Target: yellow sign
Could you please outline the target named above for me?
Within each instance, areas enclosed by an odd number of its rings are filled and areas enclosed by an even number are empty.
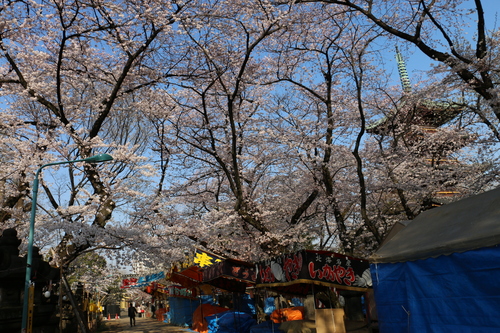
[[[221,262],[222,260],[214,256],[212,256],[205,252],[197,251],[194,258],[194,263],[203,268],[204,267],[212,265],[217,262]]]

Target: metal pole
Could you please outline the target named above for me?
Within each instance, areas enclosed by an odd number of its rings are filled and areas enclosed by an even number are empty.
[[[56,162],[50,163],[40,166],[36,172],[33,183],[32,196],[32,201],[30,221],[28,243],[26,267],[25,284],[23,299],[22,326],[22,333],[26,333],[28,312],[28,294],[31,281],[31,272],[33,253],[33,247],[34,229],[36,212],[37,202],[37,198],[39,183],[39,174],[44,167],[63,164],[82,162],[96,163],[113,160],[113,158],[107,154],[101,154],[89,158],[77,160]]]
[[[22,326],[22,332],[26,333],[27,326],[28,308],[29,301],[28,298],[29,288],[31,280],[31,271],[33,251],[34,225],[36,212],[37,198],[39,180],[38,182],[39,173],[44,166],[42,166],[37,170],[33,184],[33,188],[31,213],[29,231],[28,245],[26,266],[25,285],[23,299]]]

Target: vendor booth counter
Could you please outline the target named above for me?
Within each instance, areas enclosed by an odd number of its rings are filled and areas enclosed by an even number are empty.
[[[253,301],[246,292],[247,288],[255,285],[256,277],[254,264],[232,259],[226,259],[203,269],[203,283],[210,286],[218,292],[224,294],[225,301],[218,301],[219,305],[224,305],[227,307],[221,307],[205,305],[200,306],[199,313],[215,312],[207,315],[201,315],[204,319],[199,319],[200,323],[199,328],[193,325],[193,329],[201,333],[248,333],[251,327],[257,324],[255,317],[255,307]]]
[[[171,274],[169,280],[178,284],[170,293],[170,312],[166,315],[171,323],[180,326],[189,326],[195,331],[202,333],[248,333],[251,326],[256,324],[254,303],[245,292],[247,287],[255,285],[255,265],[237,260],[225,259],[207,267],[192,266]],[[177,295],[183,290],[193,290],[190,295]],[[198,292],[198,296],[194,290]]]
[[[286,322],[286,325],[279,325],[281,331],[288,332],[314,332],[321,333],[346,332],[346,326],[350,331],[361,332],[373,332],[370,328],[370,315],[366,301],[366,294],[371,291],[371,279],[368,261],[327,251],[320,251],[305,250],[294,253],[281,255],[256,264],[257,273],[256,290],[267,290],[275,293],[305,298],[309,295],[312,296],[312,306],[314,315],[305,315],[303,320]]]

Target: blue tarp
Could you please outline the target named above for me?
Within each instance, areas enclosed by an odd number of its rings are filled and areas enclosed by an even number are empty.
[[[242,312],[249,314],[256,314],[255,305],[255,303],[253,299],[247,294],[242,294],[234,293],[233,296],[233,308],[235,311]]]
[[[304,306],[304,305],[301,299],[297,298],[292,298],[292,305],[293,307]]]
[[[204,317],[208,324],[208,333],[247,333],[250,331],[250,327],[254,326],[256,322],[252,317],[252,316],[246,313],[230,311],[227,311],[211,316]]]
[[[187,327],[192,325],[192,319],[193,313],[200,304],[199,300],[195,299],[191,299],[178,297],[169,297],[169,301],[170,309],[169,313],[170,317],[170,323],[174,325]]]
[[[264,309],[263,309],[265,314],[269,315],[276,309],[274,301],[274,297],[269,297],[264,300]]]
[[[500,274],[500,246],[486,248],[419,260],[394,263],[380,263],[371,265],[371,269],[379,321],[380,331],[384,333],[419,332],[447,333],[451,332],[472,333],[481,333],[500,332],[500,317],[497,312],[500,307],[500,285],[498,281]]]
[[[218,304],[217,300],[211,295],[200,295],[199,297],[201,301],[201,304],[205,304],[216,305]]]

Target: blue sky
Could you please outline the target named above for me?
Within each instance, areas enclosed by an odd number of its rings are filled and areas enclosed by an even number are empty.
[[[423,54],[414,46],[409,46],[407,42],[403,47],[403,42],[399,40],[393,42],[396,46],[396,42],[400,46],[400,50],[405,60],[409,76],[412,84],[416,83],[419,77],[423,78],[427,77],[425,72],[431,69],[432,60]],[[487,29],[498,29],[500,24],[498,15],[500,10],[500,0],[482,0]],[[395,48],[390,46],[388,50],[389,54],[386,59],[386,68],[391,74],[395,84],[399,84],[399,77],[397,69],[397,64],[395,58]],[[463,4],[463,8],[474,8],[474,1],[470,0]],[[470,31],[465,37],[471,41],[474,35],[474,27],[471,27]]]

